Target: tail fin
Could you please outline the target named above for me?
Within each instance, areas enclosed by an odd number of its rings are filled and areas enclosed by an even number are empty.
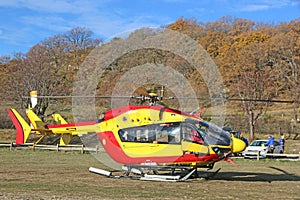
[[[29,125],[21,115],[14,109],[9,109],[8,112],[10,116],[12,121],[16,128],[16,144],[22,144],[26,143],[26,142],[31,131],[31,127]]]
[[[71,140],[72,136],[71,134],[62,134],[60,138],[60,145],[64,146],[69,144]]]
[[[67,124],[67,122],[60,114],[56,113],[54,114],[52,114],[52,116],[54,120],[57,124]]]
[[[64,146],[69,144],[72,137],[72,135],[70,134],[62,134],[60,138],[60,145]],[[57,124],[67,124],[67,122],[60,114],[56,113],[54,114],[52,114],[52,116],[54,120]]]
[[[29,109],[27,115],[27,116],[31,123],[34,128],[34,129],[38,129],[42,130],[45,129],[45,125],[43,121],[37,116],[33,110],[34,109]]]

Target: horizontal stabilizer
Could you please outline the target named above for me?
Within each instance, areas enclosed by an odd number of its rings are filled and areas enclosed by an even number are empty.
[[[64,146],[69,144],[72,136],[70,135],[72,134],[62,134],[60,138],[60,145]]]

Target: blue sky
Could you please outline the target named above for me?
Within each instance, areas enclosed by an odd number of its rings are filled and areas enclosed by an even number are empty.
[[[108,40],[123,33],[129,32],[142,27],[156,27],[174,22],[178,17],[189,18],[193,17],[198,21],[207,22],[214,21],[224,16],[229,16],[271,23],[288,22],[300,16],[300,0],[0,0],[0,55],[13,55],[14,52],[21,52],[26,53],[32,46],[45,39],[59,33],[64,33],[72,28],[80,26],[90,29],[94,33],[93,37]]]

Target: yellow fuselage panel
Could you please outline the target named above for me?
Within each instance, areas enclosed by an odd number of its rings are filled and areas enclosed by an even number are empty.
[[[114,118],[115,122],[119,125],[120,128],[124,128],[136,126],[140,126],[152,124],[165,123],[183,121],[186,117],[182,115],[168,112],[161,112],[158,110],[141,109],[137,110],[133,110],[123,114]]]
[[[142,143],[126,142],[122,142],[122,143],[121,147],[126,154],[127,155],[131,157],[144,157],[163,156],[181,156],[182,154],[181,144],[160,144]]]
[[[187,141],[182,141],[182,151],[185,152],[195,152],[203,154],[208,154],[209,152],[208,146],[203,145]]]

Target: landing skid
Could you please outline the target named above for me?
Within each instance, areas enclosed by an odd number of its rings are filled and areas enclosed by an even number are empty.
[[[185,181],[189,179],[201,178],[202,179],[208,180],[212,178],[219,172],[221,168],[220,168],[215,172],[209,174],[203,173],[199,173],[196,168],[193,169],[181,168],[179,172],[175,170],[175,168],[171,168],[171,175],[162,174],[158,174],[158,168],[156,167],[151,166],[151,170],[147,167],[145,168],[149,170],[145,174],[141,169],[135,168],[131,166],[125,166],[124,165],[123,170],[117,171],[109,171],[97,168],[91,167],[89,169],[90,172],[102,175],[110,178],[121,179],[143,180],[148,181],[154,181],[175,182],[180,182]],[[170,167],[163,167],[164,171],[165,170]],[[144,167],[143,165],[143,169],[145,169]],[[163,168],[159,168],[160,170]],[[151,172],[152,170],[152,174],[150,174]]]

